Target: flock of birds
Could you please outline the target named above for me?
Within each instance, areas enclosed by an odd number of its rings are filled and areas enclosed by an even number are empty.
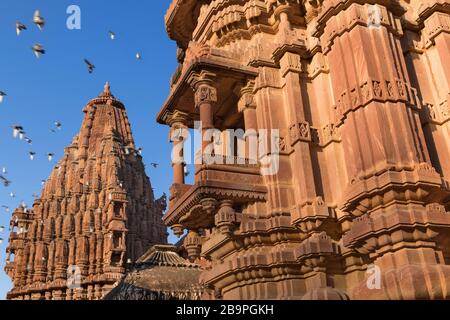
[[[22,125],[13,125],[11,127],[13,131],[13,137],[25,142],[29,145],[32,145],[33,141],[26,133]],[[45,18],[41,15],[40,10],[35,10],[32,21],[40,31],[44,30],[46,23]],[[36,43],[31,48],[35,56],[39,59],[46,54],[46,50],[42,44]],[[8,170],[4,167],[1,171],[0,176],[0,186],[9,187],[12,182],[8,179]],[[23,23],[19,21],[16,21],[16,32],[17,36],[20,36],[22,32],[28,30],[27,26]],[[95,71],[96,66],[87,59],[84,59],[88,73],[91,74]],[[63,128],[60,121],[54,121],[54,127],[49,130],[53,133],[56,133]],[[32,161],[36,158],[37,153],[33,151],[28,151],[28,158]],[[0,104],[2,104],[7,96],[6,92],[0,90]],[[48,152],[46,156],[49,162],[51,162],[55,156],[53,152]],[[109,31],[109,38],[114,41],[116,38],[116,33],[112,31]],[[1,205],[1,209],[9,213],[11,210],[7,205]],[[27,206],[25,202],[21,201],[20,205],[26,212]],[[138,60],[142,60],[142,56],[139,52],[134,56]],[[0,226],[0,235],[5,231],[5,226]],[[149,163],[155,169],[160,165],[156,163]],[[12,198],[16,197],[15,193],[12,192],[8,195]],[[138,153],[142,155],[142,148],[138,149]],[[41,183],[42,187],[46,182],[46,180],[42,180]],[[33,194],[33,198],[38,198],[38,195]],[[1,237],[0,239],[0,245],[4,241]]]

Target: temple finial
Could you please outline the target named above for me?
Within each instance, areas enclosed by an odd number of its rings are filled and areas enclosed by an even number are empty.
[[[108,81],[107,81],[104,86],[104,88],[103,95],[106,96],[111,96],[110,85]]]

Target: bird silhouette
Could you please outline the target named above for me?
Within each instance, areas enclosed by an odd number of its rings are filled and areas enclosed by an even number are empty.
[[[16,33],[18,37],[23,30],[27,30],[27,27],[19,21],[16,21]]]
[[[157,163],[152,163],[150,165],[154,168],[156,168],[160,165]]]
[[[32,151],[31,151],[27,154],[29,154],[30,161],[31,159],[33,161],[36,155],[36,153]]]
[[[45,54],[46,52],[41,44],[38,43],[36,44],[32,47],[32,50],[37,58],[39,59],[41,55]]]
[[[0,92],[0,103],[2,103],[4,99],[5,95],[6,97],[7,95],[5,92],[1,91]]]
[[[109,31],[109,33],[111,40],[115,40],[116,36],[116,35],[113,31]]]
[[[6,187],[8,187],[11,183],[11,181],[10,181],[5,177],[2,175],[0,175],[0,180],[2,184]]]
[[[45,20],[41,15],[39,10],[37,10],[34,12],[33,19],[33,23],[42,31],[45,25]]]
[[[91,74],[92,74],[95,68],[95,64],[94,66],[89,60],[85,59],[84,60],[84,61],[86,64],[88,68],[88,72]]]
[[[24,133],[24,128],[22,126],[18,125],[14,125],[10,127],[13,129],[13,137],[16,138],[20,135],[23,135]]]

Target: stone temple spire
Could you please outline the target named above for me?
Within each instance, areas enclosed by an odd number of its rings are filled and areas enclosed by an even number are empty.
[[[167,234],[161,218],[164,210],[164,200],[155,200],[149,179],[146,175],[141,155],[135,148],[130,125],[123,104],[111,94],[110,86],[107,82],[102,93],[88,103],[84,109],[84,119],[79,133],[65,150],[62,158],[52,172],[43,189],[41,197],[35,201],[32,209],[17,209],[12,216],[10,241],[7,249],[8,259],[5,269],[15,285],[8,295],[8,299],[55,299],[78,300],[102,298],[124,274],[127,266],[134,262],[154,244],[166,244]]]

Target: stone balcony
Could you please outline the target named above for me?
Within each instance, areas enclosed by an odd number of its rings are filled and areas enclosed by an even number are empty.
[[[218,203],[223,200],[232,200],[237,206],[251,202],[262,201],[266,199],[267,188],[264,186],[263,179],[260,173],[260,166],[257,164],[253,164],[247,159],[232,157],[223,157],[223,161],[218,163],[196,165],[195,182],[193,185],[177,185],[172,187],[172,191],[176,190],[177,194],[172,194],[171,204],[169,211],[163,218],[166,225],[171,226],[180,224],[184,227],[190,229],[211,227],[214,223],[214,217],[215,209]]]

